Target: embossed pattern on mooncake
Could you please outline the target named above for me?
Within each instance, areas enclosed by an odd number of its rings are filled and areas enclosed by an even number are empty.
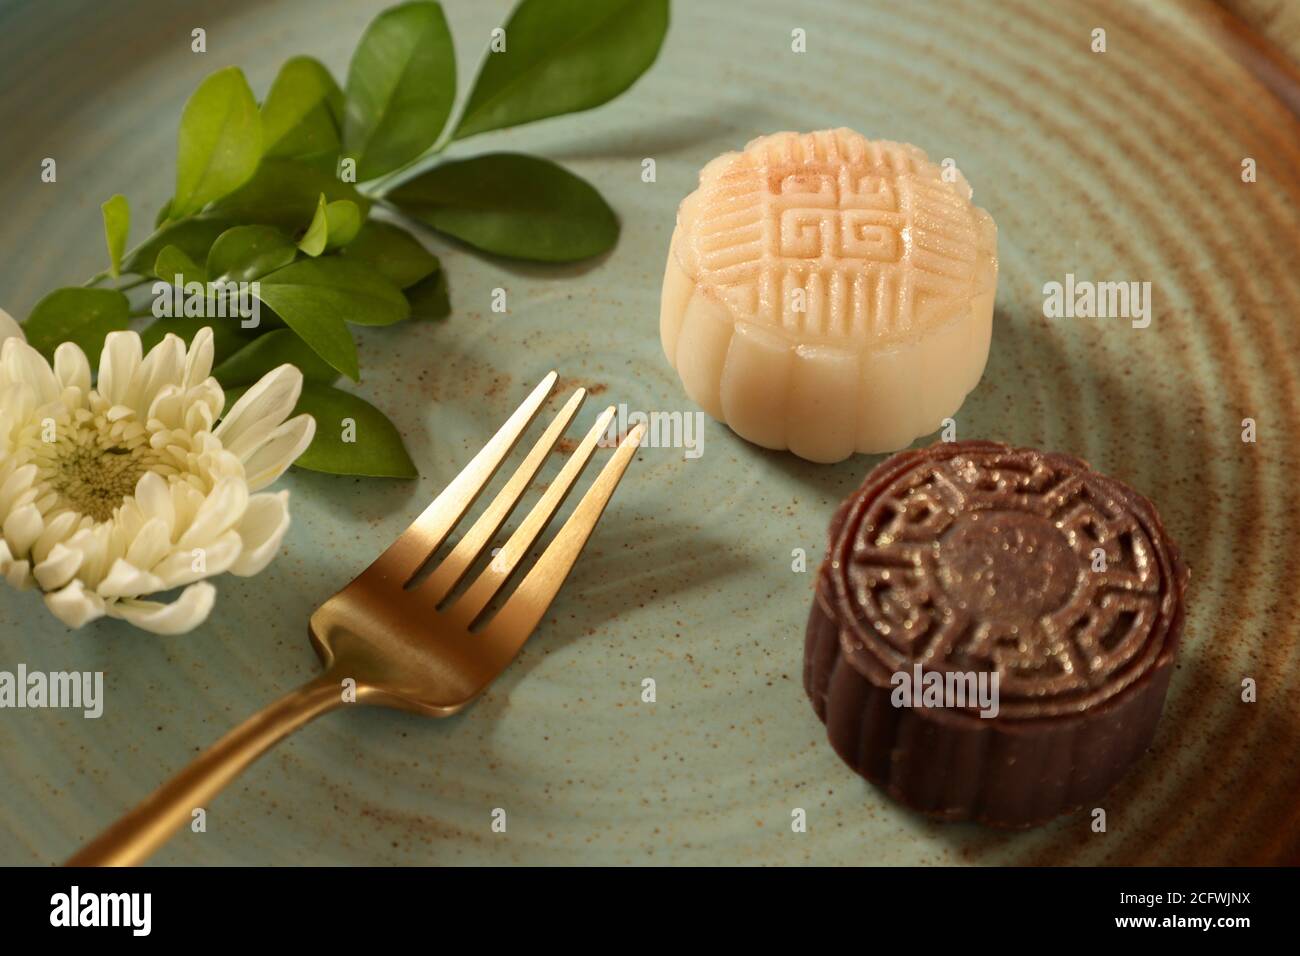
[[[957,449],[939,447],[881,485],[848,516],[835,544],[828,596],[840,612],[862,667],[870,657],[885,675],[919,664],[936,671],[996,671],[1000,681],[1001,712],[1007,719],[1076,713],[1116,695],[1172,654],[1169,626],[1181,597],[1180,564],[1164,538],[1149,502],[1071,456],[1020,451],[992,443],[969,443]]]
[[[724,297],[736,318],[779,327],[802,339],[817,337],[882,344],[952,320],[955,308],[964,308],[977,289],[988,216],[970,206],[970,190],[954,168],[951,182],[944,181],[942,170],[909,144],[869,140],[851,131],[842,129],[804,134],[779,134],[755,140],[742,152],[708,167],[701,176],[700,201],[690,206],[681,223],[683,247],[691,250],[695,278]]]

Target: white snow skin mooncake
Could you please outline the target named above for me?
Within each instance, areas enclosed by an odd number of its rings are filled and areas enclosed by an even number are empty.
[[[701,170],[699,188],[681,203],[670,246],[661,302],[660,332],[665,352],[690,398],[750,442],[819,462],[836,462],[856,453],[892,452],[935,430],[956,411],[981,377],[989,349],[997,272],[996,227],[990,215],[971,203],[972,189],[951,163],[943,169],[913,145],[868,139],[846,128],[802,134],[785,131],[753,140],[743,151],[721,155]]]

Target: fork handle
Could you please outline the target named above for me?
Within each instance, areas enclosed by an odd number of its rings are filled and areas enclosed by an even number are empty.
[[[67,866],[128,866],[141,863],[191,819],[194,809],[204,807],[220,790],[278,741],[311,720],[343,704],[341,681],[328,671],[253,715],[226,735],[67,861]]]

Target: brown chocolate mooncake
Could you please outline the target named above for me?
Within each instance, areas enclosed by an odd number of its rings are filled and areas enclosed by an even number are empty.
[[[958,442],[898,453],[878,466],[834,515],[806,634],[804,684],[833,747],[853,769],[911,808],[934,817],[1008,827],[1032,826],[1097,801],[1150,745],[1159,719],[1180,639],[1188,574],[1151,501],[1073,457],[985,442]]]

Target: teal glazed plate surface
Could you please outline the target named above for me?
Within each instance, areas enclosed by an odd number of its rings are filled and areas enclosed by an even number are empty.
[[[449,155],[515,148],[555,159],[597,185],[620,215],[623,233],[612,254],[578,267],[552,268],[485,259],[428,235],[449,274],[454,313],[447,321],[358,330],[364,373],[357,391],[391,414],[422,473],[417,481],[379,481],[290,472],[292,523],[281,558],[255,579],[218,578],[218,606],[203,627],[164,639],[106,620],[71,633],[30,594],[0,589],[0,669],[104,671],[106,704],[98,721],[60,710],[0,710],[0,863],[60,862],[238,721],[317,672],[305,629],[311,610],[356,574],[405,527],[550,368],[594,391],[573,432],[610,402],[634,410],[695,412],[660,350],[659,290],[676,208],[706,161],[765,132],[846,126],[954,159],[999,227],[1000,277],[989,367],[957,416],[957,434],[1074,453],[1154,499],[1192,571],[1186,635],[1154,747],[1107,798],[1105,834],[1083,812],[1021,834],[929,822],[901,808],[850,772],[833,752],[801,686],[803,632],[830,513],[880,457],[820,466],[751,446],[710,420],[697,459],[672,448],[643,448],[569,582],[520,658],[474,707],[447,721],[363,709],[324,718],[277,747],[208,808],[206,833],[180,832],[154,859],[158,864],[623,864],[1264,863],[1300,855],[1300,652],[1294,584],[1300,561],[1295,479],[1300,438],[1300,149],[1289,68],[1252,46],[1207,3],[879,2],[745,2],[677,2],[661,59],[628,93],[595,111],[471,139]],[[41,295],[104,268],[99,202],[122,191],[143,222],[171,193],[178,113],[206,74],[237,63],[261,96],[286,58],[311,53],[342,77],[353,45],[382,3],[122,0],[0,3],[0,306],[22,318]],[[1151,282],[1152,321],[1043,317],[1043,285],[1066,278]],[[463,91],[510,3],[447,0]],[[58,183],[40,182],[42,158],[58,159]],[[207,54],[189,51],[194,27],[207,29]],[[491,311],[493,289],[507,289],[509,312]],[[806,810],[807,832],[791,832],[794,809]],[[1092,52],[1093,30],[1106,30],[1106,53]],[[793,30],[806,31],[806,53],[792,52]],[[493,832],[494,809],[507,811],[507,832]],[[643,159],[655,159],[656,182],[642,181]],[[641,702],[645,679],[655,680],[656,703]],[[1256,682],[1258,701],[1242,702],[1245,679]],[[1256,182],[1242,182],[1244,160],[1254,159]],[[1247,417],[1259,440],[1242,442]]]

